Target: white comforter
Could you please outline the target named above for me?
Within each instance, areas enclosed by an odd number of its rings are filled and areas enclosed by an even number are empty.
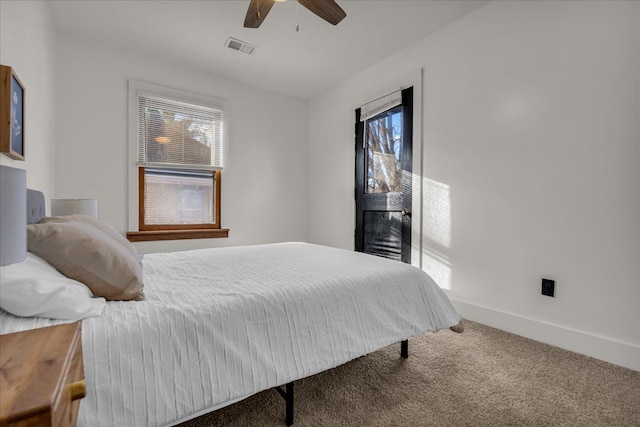
[[[109,302],[102,317],[83,320],[83,343],[87,396],[80,405],[78,426],[159,426],[176,423],[249,396],[257,392],[326,370],[399,341],[427,331],[437,331],[457,324],[460,318],[446,296],[427,274],[409,265],[360,253],[301,243],[278,244],[145,255],[144,262],[145,300],[140,302]],[[0,332],[4,333],[57,323],[43,319],[20,319],[3,312],[0,316]]]

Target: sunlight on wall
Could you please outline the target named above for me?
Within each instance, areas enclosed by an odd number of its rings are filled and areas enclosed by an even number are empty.
[[[422,222],[422,211],[421,207],[422,193],[421,194],[422,188],[421,184],[422,180],[420,175],[413,172],[411,177],[412,183],[412,211],[413,211],[411,220],[412,224],[411,247],[411,264],[416,267],[421,268],[422,266],[422,236],[421,232]]]
[[[451,208],[450,189],[448,185],[427,178],[423,178],[423,190],[424,194],[423,201],[423,228],[423,237],[447,248],[451,246]]]
[[[430,248],[426,247],[423,251],[423,270],[433,278],[434,280],[441,288],[449,290],[452,288],[452,267],[447,255],[441,253]]]
[[[442,289],[452,289],[452,265],[448,255],[452,237],[451,203],[450,186],[427,178],[423,178],[423,200],[422,207],[423,211],[422,260],[422,269],[430,275]]]

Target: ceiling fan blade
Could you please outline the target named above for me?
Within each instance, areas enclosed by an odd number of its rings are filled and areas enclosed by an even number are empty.
[[[244,26],[246,28],[258,28],[262,23],[274,4],[275,0],[251,0],[250,4],[245,17]]]
[[[333,0],[297,0],[300,4],[318,16],[331,24],[336,25],[343,19],[346,17],[346,12]]]

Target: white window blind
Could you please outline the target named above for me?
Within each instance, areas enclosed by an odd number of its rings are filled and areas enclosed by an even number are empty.
[[[223,114],[222,110],[200,105],[196,105],[161,97],[139,91],[137,98],[138,110],[138,166],[169,169],[214,170],[222,168],[222,138]]]
[[[397,91],[375,99],[361,106],[361,112],[360,121],[365,121],[381,113],[399,105],[402,103],[402,96],[401,91]]]

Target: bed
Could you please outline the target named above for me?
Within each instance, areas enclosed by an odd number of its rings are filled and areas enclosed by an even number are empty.
[[[405,358],[409,338],[425,332],[451,328],[461,331],[461,319],[446,296],[427,274],[410,265],[360,253],[305,243],[286,243],[150,254],[142,259],[144,275],[144,299],[140,301],[108,301],[100,315],[85,318],[82,322],[82,337],[87,394],[80,407],[78,426],[157,426],[174,425],[241,400],[261,391],[274,388],[287,400],[287,424],[293,423],[293,382],[402,341]],[[65,322],[39,317],[19,317],[0,310],[0,333],[20,331]],[[2,221],[12,220],[24,227],[27,221],[5,212],[26,189],[5,177],[9,168],[3,167]],[[29,191],[29,223],[38,222],[44,214],[43,194]],[[3,225],[1,241],[22,237],[9,236]],[[20,263],[22,258],[18,254],[8,264]]]

